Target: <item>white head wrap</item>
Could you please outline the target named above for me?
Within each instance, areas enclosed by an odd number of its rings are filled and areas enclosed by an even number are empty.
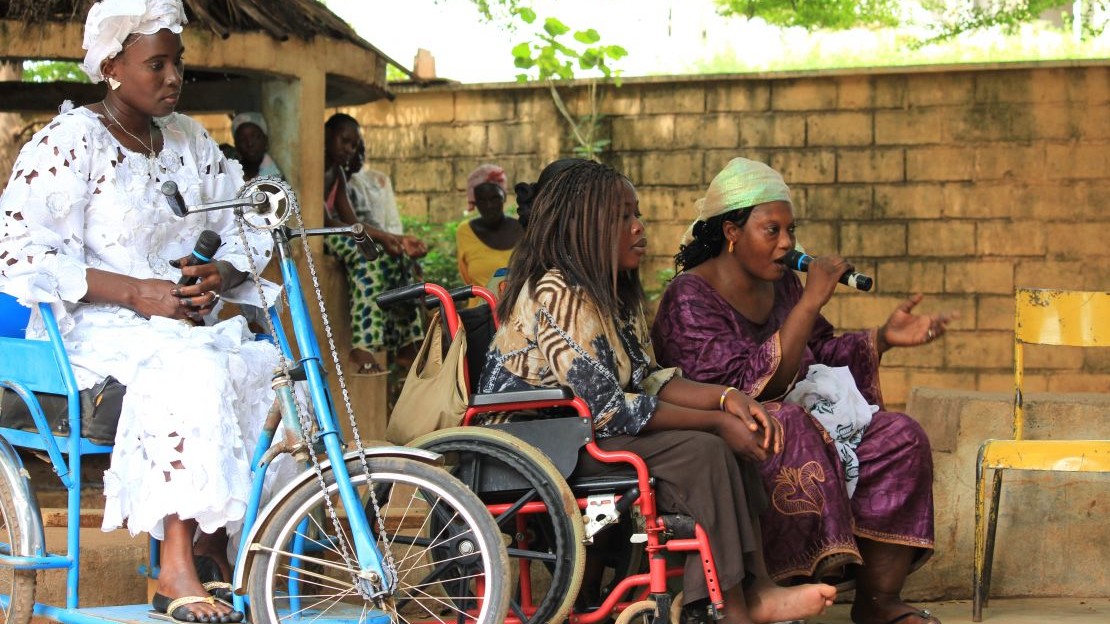
[[[718,175],[712,180],[705,196],[696,202],[697,218],[687,229],[682,238],[682,245],[689,245],[694,239],[694,227],[698,221],[707,221],[711,218],[730,211],[754,206],[775,201],[791,202],[789,190],[780,174],[763,163],[739,157],[732,159]]]
[[[234,135],[240,126],[246,123],[252,124],[258,126],[262,133],[268,137],[268,126],[262,114],[258,112],[241,112],[232,119],[232,134]]]
[[[82,48],[88,51],[81,67],[95,84],[105,80],[100,67],[104,60],[115,57],[122,49],[124,40],[134,33],[149,35],[166,28],[174,33],[181,33],[183,25],[187,22],[181,0],[102,0],[91,8],[86,21]]]

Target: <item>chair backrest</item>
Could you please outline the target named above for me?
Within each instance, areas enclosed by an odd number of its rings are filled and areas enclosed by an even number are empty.
[[[1014,365],[1015,393],[1014,416],[1014,439],[1023,439],[1023,410],[1024,344],[1036,344],[1081,347],[1110,347],[1110,293],[1043,289],[1018,289],[1015,294],[1015,348]]]
[[[0,293],[0,337],[23,338],[31,313],[31,309],[23,306],[18,303],[15,297],[4,293]]]

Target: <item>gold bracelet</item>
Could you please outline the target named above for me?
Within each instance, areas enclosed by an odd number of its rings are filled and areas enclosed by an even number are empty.
[[[727,396],[730,391],[734,391],[739,392],[737,388],[729,386],[721,393],[719,403],[719,411],[724,411],[725,400]]]

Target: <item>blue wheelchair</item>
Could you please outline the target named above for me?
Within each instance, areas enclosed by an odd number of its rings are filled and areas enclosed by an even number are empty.
[[[269,231],[275,244],[294,341],[290,344],[275,306],[269,307],[268,330],[282,357],[272,383],[278,394],[252,460],[252,492],[232,578],[233,606],[256,624],[310,621],[324,623],[464,622],[490,624],[503,622],[509,605],[508,558],[499,530],[480,499],[441,467],[442,458],[431,452],[405,447],[364,447],[357,431],[306,237],[333,233],[352,235],[370,261],[378,251],[359,225],[343,228],[304,228],[293,192],[282,180],[263,178],[250,181],[234,200],[199,206],[183,206],[175,188],[162,188],[177,216],[214,209],[234,209],[242,227]],[[32,429],[0,427],[0,605],[5,623],[26,624],[33,615],[73,624],[152,621],[149,604],[83,608],[80,599],[80,480],[82,456],[111,453],[112,446],[82,436],[82,401],[50,303],[36,304],[47,340],[25,339],[24,330],[32,311],[0,293],[0,388],[19,397],[33,420]],[[17,449],[31,449],[46,456],[67,491],[68,529],[65,553],[47,552],[42,518],[30,479]],[[327,368],[316,338],[290,244],[300,238],[353,435],[347,444],[341,438],[334,401],[326,382]],[[274,459],[290,453],[302,470],[262,507],[263,479]],[[66,605],[36,603],[36,570],[63,569],[67,572]],[[51,427],[41,403],[52,396],[65,398],[65,428]],[[308,409],[298,400],[295,383],[306,390]],[[148,574],[157,575],[156,548],[152,550]],[[296,228],[285,224],[293,216]]]

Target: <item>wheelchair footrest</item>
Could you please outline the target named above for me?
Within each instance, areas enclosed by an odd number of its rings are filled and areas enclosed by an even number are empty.
[[[691,539],[695,537],[695,530],[696,522],[692,517],[682,514],[668,514],[659,516],[659,519],[665,528],[664,536],[669,539]]]
[[[0,567],[19,569],[60,569],[69,568],[73,562],[68,556],[53,554],[49,554],[42,556],[34,556],[30,557],[22,556],[5,555],[0,555]]]

